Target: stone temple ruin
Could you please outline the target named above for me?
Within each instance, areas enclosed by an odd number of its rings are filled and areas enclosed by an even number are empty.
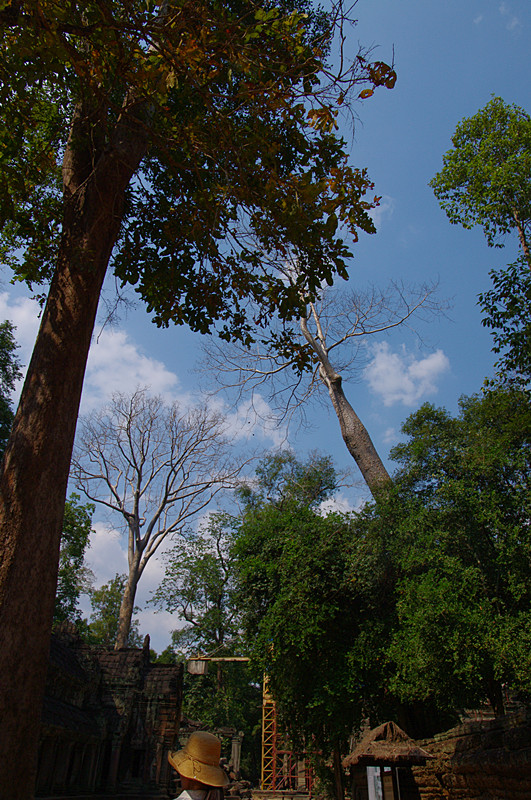
[[[64,622],[52,637],[46,692],[43,709],[37,773],[36,796],[64,795],[85,792],[113,791],[129,792],[148,787],[165,790],[171,794],[174,777],[167,761],[167,753],[177,745],[182,697],[182,665],[150,664],[149,641],[147,636],[143,649],[111,650],[92,647],[81,642],[75,627]]]
[[[36,797],[56,798],[70,795],[97,796],[176,797],[176,775],[167,762],[168,752],[181,746],[185,737],[200,724],[181,719],[183,666],[151,664],[148,637],[142,649],[111,650],[91,647],[83,643],[72,625],[65,623],[52,636],[48,678],[43,710],[38,761]],[[524,705],[518,711],[492,720],[469,720],[452,730],[417,743],[432,756],[424,766],[401,767],[399,792],[385,782],[391,775],[383,775],[383,800],[446,800],[528,800],[531,796],[531,709]],[[309,800],[312,788],[296,786],[292,791],[253,791],[251,796],[270,800]],[[232,742],[233,749],[228,771],[238,763],[241,738],[232,728],[215,732]],[[366,777],[361,782],[352,774],[351,800],[368,800],[371,796]],[[233,784],[227,793],[229,797],[248,797],[252,793],[231,774]]]

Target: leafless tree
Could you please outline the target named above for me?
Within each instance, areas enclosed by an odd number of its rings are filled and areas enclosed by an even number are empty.
[[[148,562],[166,538],[180,531],[190,518],[206,507],[220,490],[234,486],[243,464],[231,461],[223,416],[209,412],[205,407],[183,409],[176,403],[167,407],[160,397],[150,396],[146,389],[139,389],[130,396],[115,394],[109,404],[100,411],[81,419],[72,465],[72,475],[78,488],[91,500],[122,516],[128,536],[128,578],[120,609],[116,649],[126,646],[131,622],[137,585]]]
[[[260,349],[259,345],[248,348],[238,345],[226,345],[210,342],[204,347],[206,371],[216,382],[218,388],[236,392],[236,396],[264,394],[278,420],[290,421],[296,412],[304,421],[306,403],[326,391],[339,421],[342,437],[349,452],[354,459],[372,495],[391,480],[365,426],[344,393],[343,382],[345,377],[353,377],[366,365],[368,356],[367,339],[401,325],[409,325],[413,317],[423,313],[434,313],[442,310],[442,304],[434,299],[435,286],[406,287],[395,282],[385,291],[372,287],[363,292],[347,293],[334,290],[324,290],[318,303],[309,303],[300,318],[298,328],[292,327],[287,337],[279,329],[276,348]]]

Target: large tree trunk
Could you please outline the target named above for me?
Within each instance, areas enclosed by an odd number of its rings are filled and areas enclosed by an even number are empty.
[[[48,663],[49,644],[56,586],[62,519],[71,455],[86,363],[102,284],[121,223],[125,190],[145,151],[145,139],[130,124],[117,121],[113,139],[101,153],[94,150],[95,120],[78,108],[73,120],[72,132],[64,161],[64,209],[63,234],[59,257],[5,457],[0,482],[0,787],[0,797],[12,800],[31,800],[33,793],[41,709]]]
[[[391,479],[373,443],[367,430],[346,398],[342,388],[342,379],[331,364],[325,342],[325,334],[322,328],[319,316],[312,303],[312,315],[317,327],[316,337],[309,330],[306,316],[300,319],[301,330],[304,337],[314,352],[319,362],[319,376],[327,388],[335,411],[339,421],[342,437],[350,454],[354,459],[369,489],[374,497],[385,485],[390,483]]]
[[[369,489],[374,497],[385,485],[390,483],[391,479],[376,449],[366,428],[345,396],[342,387],[342,378],[337,374],[331,378],[323,374],[324,370],[320,372],[327,386],[332,403],[340,424],[341,434],[348,450],[356,462]]]

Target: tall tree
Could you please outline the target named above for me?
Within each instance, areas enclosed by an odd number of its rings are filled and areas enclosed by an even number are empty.
[[[531,221],[531,116],[517,105],[507,104],[499,97],[494,98],[472,117],[463,119],[458,125],[452,139],[453,148],[443,156],[443,168],[429,183],[451,223],[470,228],[477,224],[481,225],[489,246],[500,246],[499,238],[512,231],[517,230],[520,246],[527,265],[531,270],[531,255],[529,249],[529,232]]]
[[[341,71],[334,73],[329,55],[334,35],[345,21],[340,3],[328,16],[285,0],[276,7],[244,0],[148,3],[115,1],[64,5],[53,0],[25,0],[2,5],[0,12],[0,59],[2,255],[26,281],[50,280],[47,302],[5,456],[0,485],[0,623],[4,645],[0,654],[2,741],[0,792],[17,799],[30,797],[56,583],[62,515],[83,378],[101,288],[110,259],[119,282],[134,286],[160,325],[188,323],[195,331],[207,332],[218,323],[222,337],[250,340],[247,298],[257,299],[263,324],[276,313],[287,319],[299,310],[301,293],[310,296],[323,281],[345,273],[346,245],[327,221],[336,215],[355,236],[357,228],[372,229],[363,195],[371,187],[366,174],[348,165],[343,143],[333,132],[338,106],[378,85],[393,86],[395,75],[387,65],[364,58],[336,59]],[[293,286],[275,269],[293,249],[302,270]]]
[[[479,303],[485,314],[483,324],[492,330],[494,341],[493,351],[502,355],[497,365],[499,379],[524,386],[528,381],[531,346],[529,334],[529,273],[526,267],[531,270],[531,256],[529,246],[529,234],[531,223],[531,116],[516,105],[506,104],[499,96],[494,98],[475,115],[460,122],[452,138],[453,148],[443,157],[443,168],[429,183],[451,222],[468,228],[481,224],[489,246],[502,246],[501,238],[516,229],[520,248],[520,257],[505,269],[491,271],[492,289],[479,295]]]
[[[400,463],[392,514],[384,513],[380,523],[393,532],[390,545],[397,568],[398,628],[388,652],[396,667],[390,687],[404,699],[431,699],[442,709],[468,707],[488,697],[496,713],[503,713],[502,682],[515,690],[530,690],[523,666],[530,660],[522,655],[531,638],[529,607],[531,596],[531,540],[528,521],[531,508],[530,456],[531,412],[527,393],[510,388],[499,388],[461,401],[458,417],[427,404],[409,417],[402,429],[409,439],[394,449],[392,456]]]
[[[89,538],[92,531],[92,516],[96,507],[92,504],[81,504],[79,495],[72,493],[65,504],[62,533],[57,587],[54,614],[54,622],[60,622],[67,619],[73,621],[78,613],[78,603],[80,595],[88,592],[94,576],[84,563],[85,551],[89,543]]]
[[[257,472],[257,486],[249,489],[242,495],[245,505],[242,524],[237,534],[235,549],[242,623],[251,656],[267,675],[286,731],[296,746],[313,754],[322,772],[331,755],[335,766],[339,765],[341,753],[356,722],[360,722],[365,699],[362,658],[370,661],[375,649],[369,650],[369,637],[365,637],[366,647],[355,652],[364,612],[360,603],[359,581],[353,579],[349,555],[353,536],[348,521],[335,514],[323,516],[317,512],[321,503],[334,494],[337,478],[330,458],[313,456],[307,463],[301,463],[288,453],[267,458]],[[334,771],[336,797],[342,797],[341,769]],[[377,617],[373,621],[374,629],[380,626]]]
[[[435,287],[423,286],[411,290],[395,283],[384,292],[373,287],[364,293],[326,291],[321,293],[319,299],[306,305],[299,319],[299,329],[288,337],[278,330],[278,338],[273,347],[264,347],[263,343],[248,347],[235,343],[225,345],[209,342],[205,347],[207,375],[225,389],[236,389],[239,401],[244,391],[260,395],[265,391],[278,421],[289,419],[295,414],[303,419],[307,403],[326,392],[339,422],[341,434],[348,451],[356,463],[369,489],[375,496],[391,479],[367,429],[347,397],[343,380],[365,367],[368,350],[365,346],[370,337],[406,323],[421,310],[427,313],[435,311],[439,305],[431,298]]]
[[[166,407],[161,398],[150,396],[145,389],[139,389],[129,397],[115,393],[111,402],[100,411],[82,419],[72,461],[72,475],[77,487],[91,500],[120,516],[127,532],[129,570],[120,608],[115,647],[119,648],[127,645],[137,586],[146,566],[166,538],[181,531],[191,518],[207,506],[219,491],[234,484],[243,465],[230,459],[223,418],[202,408],[183,409],[176,403]]]
[[[241,608],[235,590],[235,559],[233,551],[234,536],[238,520],[224,513],[211,514],[197,532],[188,528],[164,556],[166,565],[164,579],[154,594],[152,602],[160,608],[172,613],[181,626],[172,632],[172,648],[175,658],[185,659],[198,654],[224,658],[244,655],[240,624]],[[260,680],[256,680],[256,671],[245,662],[219,662],[209,663],[206,675],[185,674],[182,711],[188,718],[197,720],[214,729],[229,726],[243,732],[242,768],[249,779],[259,780],[260,752],[260,721],[261,707]]]

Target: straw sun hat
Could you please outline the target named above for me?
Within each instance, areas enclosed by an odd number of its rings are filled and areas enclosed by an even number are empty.
[[[228,778],[219,765],[221,750],[221,742],[215,735],[203,731],[192,732],[187,743],[183,749],[175,752],[170,752],[168,756],[169,763],[182,775],[190,779],[194,779],[209,786],[222,787],[229,784]]]

